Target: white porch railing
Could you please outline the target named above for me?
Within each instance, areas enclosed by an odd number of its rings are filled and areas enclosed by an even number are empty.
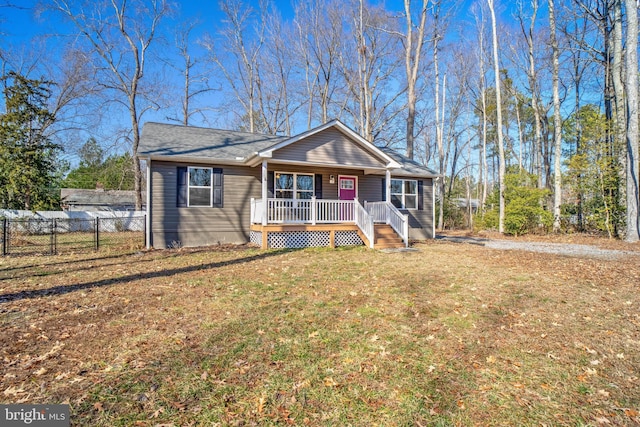
[[[408,215],[403,214],[389,202],[365,202],[364,207],[356,200],[349,201],[343,200],[327,200],[314,198],[305,200],[268,198],[266,205],[266,210],[262,199],[251,199],[251,222],[255,224],[309,224],[338,223],[352,223],[358,225],[373,247],[375,234],[374,227],[375,222],[389,224],[408,247],[409,227]]]
[[[270,224],[305,223],[309,224],[330,223],[355,223],[354,204],[354,200],[331,200],[317,199],[314,197],[311,199],[304,200],[288,199],[281,199],[271,198],[267,199],[267,211],[266,224]],[[251,219],[252,223],[263,223],[264,204],[262,199],[251,199]]]
[[[409,226],[408,215],[403,214],[390,202],[383,201],[381,202],[365,202],[365,208],[372,218],[374,222],[389,224],[403,240],[403,241],[408,248],[409,234]]]
[[[365,202],[364,205],[365,210],[372,216],[374,222],[379,223],[383,223],[388,224],[388,216],[387,212],[388,212],[387,202],[383,201],[379,202]]]
[[[261,199],[251,198],[251,212],[250,216],[252,224],[262,224],[264,208],[264,206]]]
[[[364,234],[367,238],[369,242],[370,248],[374,248],[374,242],[375,234],[374,223],[373,219],[367,212],[363,206],[356,200],[354,200],[353,204],[355,212],[355,220],[356,224]]]

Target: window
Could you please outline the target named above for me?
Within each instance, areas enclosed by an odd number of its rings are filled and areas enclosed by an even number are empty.
[[[279,172],[274,173],[274,184],[275,196],[276,198],[297,199],[311,199],[314,194],[314,174],[285,173]]]
[[[222,169],[203,167],[178,167],[177,200],[177,207],[222,207]]]
[[[341,179],[340,182],[340,189],[347,190],[352,190],[354,189],[355,179]]]
[[[412,210],[418,208],[418,185],[417,180],[411,180],[391,179],[391,201],[394,206],[401,209],[408,209]]]
[[[212,168],[200,168],[190,167],[189,170],[188,193],[188,206],[211,206],[212,190]]]

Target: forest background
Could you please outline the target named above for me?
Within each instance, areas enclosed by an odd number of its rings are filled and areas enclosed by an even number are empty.
[[[381,2],[360,0],[337,1],[325,0],[282,2],[225,0],[219,3],[173,2],[166,0],[70,0],[0,2],[0,59],[3,100],[0,109],[0,209],[59,209],[60,187],[134,189],[141,208],[144,166],[136,157],[141,129],[146,120],[291,136],[337,117],[378,146],[389,146],[438,172],[436,218],[437,228],[492,228],[511,234],[556,231],[587,231],[638,241],[638,117],[637,2],[632,0],[485,0],[469,1],[413,0]]]

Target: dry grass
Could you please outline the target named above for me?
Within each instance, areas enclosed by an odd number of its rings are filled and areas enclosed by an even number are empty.
[[[497,251],[478,246],[435,242],[416,245],[420,252],[384,253],[358,248],[336,250],[264,251],[247,248],[220,248],[121,254],[101,254],[0,258],[0,292],[1,354],[0,398],[1,402],[70,403],[73,425],[277,425],[633,425],[640,422],[640,296],[640,256],[613,261],[561,257],[538,253]]]

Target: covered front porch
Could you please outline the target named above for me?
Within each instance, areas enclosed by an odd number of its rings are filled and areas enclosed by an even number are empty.
[[[285,199],[277,198],[251,199],[251,241],[264,249],[278,247],[295,247],[363,245],[373,248],[408,246],[409,226],[408,216],[402,213],[389,202],[365,202],[361,204],[358,199],[350,200],[334,200],[318,199],[314,196],[309,199]]]

